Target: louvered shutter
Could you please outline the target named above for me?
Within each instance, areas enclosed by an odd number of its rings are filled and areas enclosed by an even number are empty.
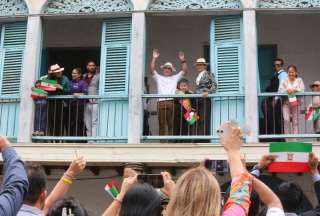
[[[102,38],[103,42],[102,47],[102,60],[101,69],[103,77],[102,89],[104,94],[114,95],[117,94],[127,94],[128,90],[128,82],[129,60],[130,47],[131,35],[131,19],[112,19],[104,22],[103,27],[103,34]]]
[[[212,101],[212,114],[211,118],[212,126],[212,131],[216,131],[222,122],[229,120],[236,120],[243,124],[244,120],[244,97],[238,96],[240,92],[243,93],[242,64],[242,17],[238,16],[222,16],[220,17],[213,18],[211,25],[210,36],[210,51],[211,60],[210,60],[212,71],[216,76],[218,86],[217,93],[226,93],[226,96],[220,97],[215,97]]]
[[[1,72],[0,70],[1,78],[1,95],[12,95],[19,94],[20,90],[21,76],[23,68],[23,61],[25,45],[26,37],[26,23],[24,22],[5,24],[2,26],[1,49]]]
[[[241,51],[242,51],[241,23],[242,21],[241,17],[235,16],[229,17],[220,17],[213,19],[211,29],[211,40],[213,43],[213,55],[214,59],[213,63],[216,76],[218,84],[218,92],[240,92],[243,90],[242,81],[242,58],[241,60],[242,55]]]
[[[100,100],[99,109],[99,136],[108,138],[107,142],[113,143],[118,142],[126,142],[127,136],[128,106],[128,88],[129,70],[130,56],[131,34],[131,18],[117,18],[108,20],[103,23],[102,42],[101,46],[100,91],[100,95],[115,96],[120,96],[121,99]]]

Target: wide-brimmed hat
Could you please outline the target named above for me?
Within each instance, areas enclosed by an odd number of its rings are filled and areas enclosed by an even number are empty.
[[[48,73],[51,74],[60,72],[64,71],[64,68],[62,68],[57,64],[53,65],[52,64],[49,68],[49,69]]]
[[[161,66],[161,69],[168,68],[170,68],[173,72],[177,70],[172,66],[174,65],[170,62],[166,62],[165,64]]]
[[[320,86],[320,81],[315,81],[314,83],[310,85],[310,88],[313,88],[315,86]]]
[[[193,65],[205,64],[203,65],[208,65],[208,63],[207,63],[205,58],[199,58],[195,61],[197,62]]]

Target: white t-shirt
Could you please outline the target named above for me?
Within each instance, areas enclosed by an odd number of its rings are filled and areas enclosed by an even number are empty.
[[[268,210],[266,216],[285,216],[285,214],[283,210],[278,208],[271,208],[269,209]]]
[[[174,95],[177,88],[177,84],[179,80],[183,77],[183,71],[181,71],[177,74],[170,76],[164,76],[157,73],[157,71],[154,71],[153,79],[154,79],[157,85],[157,94],[162,95]],[[167,99],[159,99],[159,101],[164,100],[169,100]]]

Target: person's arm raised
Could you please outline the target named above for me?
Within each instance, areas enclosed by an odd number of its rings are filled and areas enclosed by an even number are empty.
[[[102,216],[116,216],[119,214],[124,197],[128,190],[137,183],[137,175],[136,175],[124,179],[122,184],[121,191],[118,195],[110,205],[105,211]]]
[[[267,186],[261,181],[258,179],[254,179],[253,182],[253,189],[258,193],[259,197],[264,204],[269,208],[267,209],[276,208],[282,210],[283,210],[283,208],[280,200],[274,192]]]
[[[240,148],[242,143],[241,136],[241,129],[236,127],[232,127],[230,123],[223,123],[219,129],[220,133],[220,140],[221,144],[224,148],[226,151],[228,158],[230,169],[231,176],[232,178],[240,175],[246,171],[242,163],[240,153]]]
[[[74,178],[84,170],[86,165],[86,162],[83,157],[80,157],[72,161],[68,169],[56,185],[45,201],[45,205],[43,211],[44,215],[47,215],[49,210],[54,204],[54,203],[65,195],[68,191],[72,183]]]
[[[184,76],[186,75],[188,71],[188,67],[185,59],[185,55],[184,52],[180,51],[178,54],[178,58],[181,64],[182,71],[182,75]]]
[[[23,202],[24,196],[26,195],[28,188],[28,178],[22,161],[17,154],[14,148],[10,147],[10,143],[6,137],[0,136],[0,150],[2,154],[3,160],[3,172],[4,172],[1,190],[0,191],[0,216],[7,216],[16,215],[20,208]]]
[[[160,55],[160,53],[158,49],[154,49],[152,55],[152,59],[150,65],[150,71],[152,75],[154,75],[156,70],[156,61],[157,59]]]

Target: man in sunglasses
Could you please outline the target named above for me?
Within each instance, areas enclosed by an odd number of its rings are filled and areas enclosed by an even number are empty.
[[[282,112],[280,98],[278,97],[268,97],[270,98],[266,98],[266,103],[263,104],[264,113],[265,117],[265,122],[267,122],[266,129],[266,134],[281,134],[282,132]],[[288,76],[287,72],[284,69],[284,60],[279,58],[278,58],[274,60],[274,73],[270,81],[270,83],[266,90],[268,92],[278,92],[278,89],[281,82],[285,80]],[[283,141],[281,140],[276,140],[279,141]]]

